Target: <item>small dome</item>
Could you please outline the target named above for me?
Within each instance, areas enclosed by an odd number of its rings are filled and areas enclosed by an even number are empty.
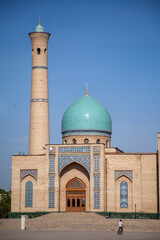
[[[44,32],[44,27],[39,24],[35,29],[35,32]]]
[[[62,119],[62,134],[63,136],[76,135],[102,135],[109,136],[112,132],[112,123],[110,115],[106,108],[100,103],[89,95],[85,95],[76,101],[70,106],[68,108],[65,112]]]

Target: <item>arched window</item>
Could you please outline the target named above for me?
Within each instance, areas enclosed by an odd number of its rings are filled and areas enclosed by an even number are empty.
[[[76,139],[72,139],[72,143],[75,144],[76,144]]]
[[[67,207],[70,207],[70,199],[67,199]]]
[[[47,55],[47,49],[45,47],[44,52],[44,54]]]
[[[34,53],[34,49],[32,49],[32,56]]]
[[[86,137],[86,139],[84,139],[84,143],[87,144],[89,143],[89,141]]]
[[[28,181],[25,185],[25,207],[32,207],[33,205],[33,183],[30,181]]]
[[[64,140],[64,144],[67,144],[67,140]]]
[[[120,184],[120,208],[128,208],[128,183],[127,182],[123,180]]]
[[[77,202],[77,207],[80,207],[80,199],[78,197]]]
[[[107,149],[109,146],[109,141],[107,139],[106,144]]]
[[[75,207],[75,199],[73,197],[72,202],[72,207]]]
[[[39,48],[37,48],[37,54],[39,55],[41,53],[41,49]]]
[[[98,145],[100,143],[100,139],[97,139],[96,142]]]

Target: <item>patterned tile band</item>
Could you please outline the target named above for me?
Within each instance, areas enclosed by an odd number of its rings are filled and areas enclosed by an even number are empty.
[[[99,153],[100,151],[100,146],[93,146],[93,151],[94,153],[97,152]]]
[[[63,153],[67,152],[71,153],[72,152],[90,152],[90,147],[59,147],[58,151],[60,152],[58,153]]]
[[[100,191],[94,191],[94,208],[100,208]]]
[[[95,154],[93,155],[94,161],[94,172],[99,172],[100,170],[99,164],[100,156],[99,154]]]
[[[120,177],[124,175],[125,176],[126,176],[132,180],[132,170],[115,170],[115,181]]]
[[[36,169],[22,169],[24,170],[20,170],[20,180],[21,180],[28,175],[29,175],[33,176],[37,181],[38,175],[38,170]]]
[[[32,100],[31,98],[31,102],[48,102],[48,99],[37,98],[33,98]]]
[[[49,208],[54,208],[55,202],[55,198],[54,200],[55,196],[55,191],[53,190],[49,190]]]
[[[59,155],[58,158],[58,171],[60,172],[64,166],[68,165],[70,163],[75,162],[79,163],[85,167],[88,171],[90,174],[90,155]]]
[[[44,66],[33,66],[32,69],[48,69],[48,67]]]

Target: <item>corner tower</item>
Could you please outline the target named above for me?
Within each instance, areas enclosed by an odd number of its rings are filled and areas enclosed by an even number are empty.
[[[29,147],[29,155],[42,154],[44,150],[45,144],[49,144],[49,111],[48,88],[48,42],[50,34],[45,32],[43,27],[41,26],[39,20],[39,24],[36,28],[34,32],[29,33],[30,38],[32,43],[32,75],[31,92],[30,115],[30,124]]]

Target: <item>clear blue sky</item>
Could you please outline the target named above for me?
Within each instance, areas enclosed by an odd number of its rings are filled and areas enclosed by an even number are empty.
[[[152,0],[80,0],[27,0],[12,1],[6,0],[0,0],[0,25],[1,31],[0,44],[1,48],[0,61],[0,79],[1,83],[0,94],[0,143],[0,188],[10,189],[11,179],[11,156],[21,151],[28,153],[30,101],[31,75],[31,44],[28,33],[33,31],[38,24],[39,15],[41,19],[41,24],[47,32],[51,33],[48,50],[49,84],[50,118],[50,143],[61,143],[61,119],[66,108],[85,93],[85,84],[89,84],[89,94],[105,105],[111,115],[113,127],[112,146],[117,147],[127,152],[157,152],[157,134],[160,130],[160,1]]]

